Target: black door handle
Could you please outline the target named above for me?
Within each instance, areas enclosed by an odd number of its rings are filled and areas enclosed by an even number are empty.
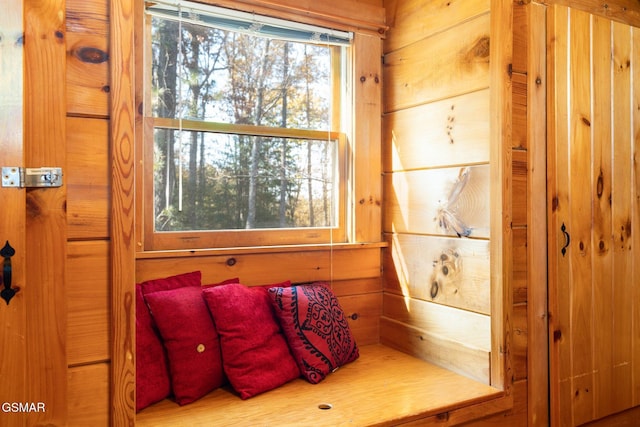
[[[3,248],[0,251],[0,256],[4,257],[2,272],[2,279],[4,287],[0,292],[0,297],[6,301],[7,305],[14,295],[19,291],[18,287],[13,288],[11,285],[12,279],[12,274],[11,257],[15,254],[15,250],[7,241]]]
[[[567,249],[570,243],[570,236],[568,232],[566,231],[567,229],[564,223],[563,223],[561,227],[561,230],[564,235],[565,239],[565,245],[562,247],[561,252],[563,257],[565,256]]]

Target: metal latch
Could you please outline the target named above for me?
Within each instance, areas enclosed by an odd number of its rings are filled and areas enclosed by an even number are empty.
[[[15,167],[2,167],[2,187],[16,187],[20,188],[35,187],[58,187],[62,186],[62,168],[52,167],[31,168]]]

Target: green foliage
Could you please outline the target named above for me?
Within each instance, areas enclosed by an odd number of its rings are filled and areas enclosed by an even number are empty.
[[[335,149],[326,149],[327,144],[333,147],[333,142],[287,138],[162,129],[156,128],[154,134],[154,195],[156,230],[160,231],[327,226],[332,221],[333,191]],[[153,18],[151,28],[151,56],[152,108],[154,116],[247,125],[319,130],[329,130],[331,82],[331,47],[270,39],[167,20]]]

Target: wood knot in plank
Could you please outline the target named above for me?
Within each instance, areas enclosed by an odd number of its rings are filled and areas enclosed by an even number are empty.
[[[476,57],[481,58],[488,58],[490,54],[490,39],[487,35],[479,39],[475,44],[472,49],[472,51]]]
[[[82,47],[75,50],[74,55],[81,61],[86,63],[97,64],[103,63],[108,61],[109,57],[108,53],[100,49],[93,47]]]

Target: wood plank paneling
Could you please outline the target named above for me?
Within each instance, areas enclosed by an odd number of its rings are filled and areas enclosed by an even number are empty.
[[[524,150],[527,148],[528,130],[529,130],[528,123],[527,105],[528,99],[527,85],[528,75],[525,73],[512,72],[513,119],[512,142],[511,144],[514,149]]]
[[[386,54],[384,58],[384,85],[383,89],[384,111],[388,112],[487,88],[489,84],[489,40],[490,16],[486,14],[467,22],[437,34],[432,37],[418,41],[404,48]]]
[[[71,367],[68,372],[69,395],[68,396],[68,410],[69,414],[68,425],[71,427],[84,427],[89,425],[97,427],[102,426],[106,427],[110,425],[109,400],[110,367],[108,363],[101,363],[84,366]]]
[[[552,197],[550,236],[550,305],[552,312],[552,403],[553,422],[581,424],[634,406],[634,371],[637,360],[632,353],[638,341],[634,333],[634,269],[638,259],[631,230],[636,228],[633,205],[637,202],[637,169],[634,160],[638,132],[633,122],[637,107],[634,97],[631,73],[635,66],[633,54],[633,28],[591,15],[586,12],[558,6],[553,9],[554,18],[550,31],[553,42],[554,101],[549,105],[557,112],[550,121],[552,150],[549,163],[554,174],[550,189]],[[566,253],[560,251],[566,245]],[[565,234],[560,228],[564,224]]]
[[[24,132],[23,127],[24,82],[23,63],[24,58],[23,1],[13,1],[3,5],[3,10],[0,16],[0,25],[2,36],[0,40],[0,148],[0,166],[24,166],[23,147]],[[27,367],[25,355],[27,346],[24,337],[26,333],[27,303],[24,292],[18,291],[7,305],[1,299],[0,320],[0,377],[2,381],[0,388],[0,402],[26,401],[28,385],[24,380]],[[25,281],[25,189],[0,187],[0,195],[4,209],[0,218],[0,245],[4,246],[7,241],[16,251],[12,259],[12,276],[11,287],[23,288]],[[11,427],[24,425],[23,414],[8,414],[2,413],[2,422]]]
[[[109,209],[110,187],[108,130],[109,124],[106,120],[86,118],[67,118],[67,170],[65,176],[68,192],[67,209],[68,239],[103,239],[109,237]]]
[[[572,393],[567,398],[573,399],[574,423],[579,425],[591,419],[594,404],[593,395],[592,347],[593,331],[592,316],[593,304],[591,282],[593,267],[591,260],[592,247],[590,235],[591,231],[591,191],[584,191],[591,188],[591,152],[590,125],[592,121],[590,79],[589,72],[581,73],[577,70],[589,70],[590,53],[589,35],[590,16],[585,13],[572,12],[568,24],[570,74],[569,89],[569,123],[570,131],[568,144],[570,162],[564,165],[570,176],[569,215],[568,230],[574,242],[568,253],[570,264],[570,274],[575,284],[569,289],[572,304],[566,307],[569,311],[571,318],[572,335],[571,348],[571,369],[570,373]]]
[[[385,230],[400,233],[408,232],[425,234],[488,238],[490,215],[489,205],[490,169],[488,165],[458,167],[420,170],[387,174],[384,177],[385,205]]]
[[[513,257],[514,261],[513,268],[513,304],[519,304],[526,303],[528,299],[528,267],[527,258],[529,254],[527,245],[528,231],[526,227],[521,228],[514,228],[513,233]]]
[[[382,313],[382,293],[373,293],[360,295],[340,296],[338,298],[339,302],[347,317],[350,329],[358,346],[380,343],[380,317]]]
[[[511,172],[512,178],[512,222],[514,227],[523,226],[527,226],[528,216],[528,201],[529,197],[527,180],[528,176],[528,154],[526,150],[517,149],[512,151],[512,168]]]
[[[66,77],[67,113],[74,115],[86,115],[107,117],[110,88],[108,78],[108,2],[103,0],[67,0],[66,11],[67,46]]]
[[[419,168],[445,166],[452,164],[464,164],[487,163],[489,159],[489,126],[488,122],[489,100],[489,91],[485,89],[479,91],[387,114],[383,118],[383,159],[385,172],[414,170]]]
[[[631,223],[632,217],[631,205],[633,196],[633,163],[632,146],[634,138],[631,125],[631,37],[631,27],[625,24],[614,23],[612,29],[612,58],[613,86],[611,95],[613,100],[613,178],[612,208],[613,262],[612,287],[613,299],[613,323],[614,327],[612,336],[613,352],[613,379],[615,386],[612,398],[614,413],[632,407],[632,368],[633,364],[632,353],[632,295],[632,277],[635,248],[632,248],[632,229],[640,229]],[[636,253],[635,261],[639,262],[639,258]]]
[[[530,26],[530,12],[531,8],[530,3],[525,2],[515,1],[513,5],[513,70],[514,74],[526,74],[530,70],[529,51],[529,38],[536,25],[541,23],[534,21],[532,26]],[[514,75],[514,85],[516,77]],[[514,106],[515,108],[515,99]],[[515,131],[515,122],[514,129]]]
[[[443,305],[403,296],[387,293],[384,297],[383,314],[384,316],[446,338],[461,344],[468,344],[474,347],[490,351],[491,341],[491,328],[489,316],[468,311],[460,310]]]
[[[607,414],[612,412],[612,403],[609,397],[613,395],[614,390],[612,355],[613,306],[612,301],[612,287],[603,284],[611,283],[613,251],[610,244],[611,222],[612,167],[611,112],[612,105],[611,94],[612,83],[610,70],[611,54],[611,21],[600,17],[593,17],[593,66],[594,77],[599,83],[593,86],[594,116],[600,119],[593,125],[594,139],[602,141],[594,151],[593,168],[597,174],[593,216],[594,280],[603,286],[594,286],[594,299],[599,302],[594,307],[594,317],[599,320],[600,327],[594,329],[594,339],[601,347],[600,351],[594,352],[594,365],[598,367],[594,377],[594,398],[596,403],[595,414]]]
[[[528,330],[528,325],[527,304],[518,304],[513,306],[513,315],[512,317],[513,321],[512,332],[513,330],[512,349],[512,357],[514,380],[522,380],[527,378],[527,370]]]
[[[527,38],[528,65],[527,74],[527,204],[527,236],[525,240],[527,255],[525,260],[518,259],[515,255],[516,251],[517,231],[513,232],[514,246],[513,268],[515,283],[516,271],[526,268],[527,286],[527,383],[528,389],[527,414],[529,426],[549,425],[549,360],[548,356],[549,340],[548,332],[547,245],[547,128],[538,124],[546,122],[547,112],[547,77],[546,6],[531,2],[527,7],[527,20],[529,31]],[[517,402],[521,397],[515,395],[513,399]],[[514,291],[514,304],[518,304]],[[514,393],[518,393],[518,389],[514,386]]]
[[[66,186],[55,188],[28,189],[26,193],[26,237],[25,254],[26,277],[21,291],[28,302],[25,307],[27,328],[25,334],[26,350],[23,356],[26,361],[25,381],[27,389],[26,401],[46,402],[46,412],[27,414],[28,424],[65,425],[67,418],[66,327],[65,265],[66,257]],[[44,165],[62,167],[66,166],[65,99],[65,0],[53,0],[44,2],[36,0],[25,0],[24,5],[24,90],[24,165],[28,167]]]
[[[238,277],[244,285],[254,285],[281,282],[287,280],[294,282],[304,282],[320,280],[343,280],[380,277],[381,264],[379,247],[369,249],[345,249],[330,251],[307,251],[299,250],[295,252],[239,254],[150,259],[139,259],[136,263],[136,281],[141,281],[198,270],[202,271],[203,284],[219,282],[228,278]]]
[[[489,0],[426,1],[422,0],[392,0],[384,2],[387,18],[387,24],[391,27],[387,33],[387,37],[385,41],[385,53],[404,47],[428,36],[452,27],[460,23],[474,18],[489,11]]]
[[[424,360],[486,384],[490,383],[489,366],[490,352],[454,341],[445,336],[441,336],[419,328],[414,327],[383,316],[380,321],[381,343],[418,357]]]
[[[109,292],[109,243],[105,241],[81,241],[68,243],[67,271],[68,275],[67,285],[68,311],[68,365],[87,363],[106,360],[110,357],[109,338],[110,327]]]
[[[385,280],[385,291],[391,292],[408,297],[421,299],[486,314],[491,312],[490,301],[489,242],[482,240],[460,239],[404,234],[388,235],[390,247],[385,252],[384,262]]]
[[[556,4],[565,6],[580,10],[612,20],[625,23],[636,27],[640,27],[640,11],[635,0],[618,0],[604,3],[598,0],[555,0],[551,2],[548,0],[542,0],[546,4]]]

